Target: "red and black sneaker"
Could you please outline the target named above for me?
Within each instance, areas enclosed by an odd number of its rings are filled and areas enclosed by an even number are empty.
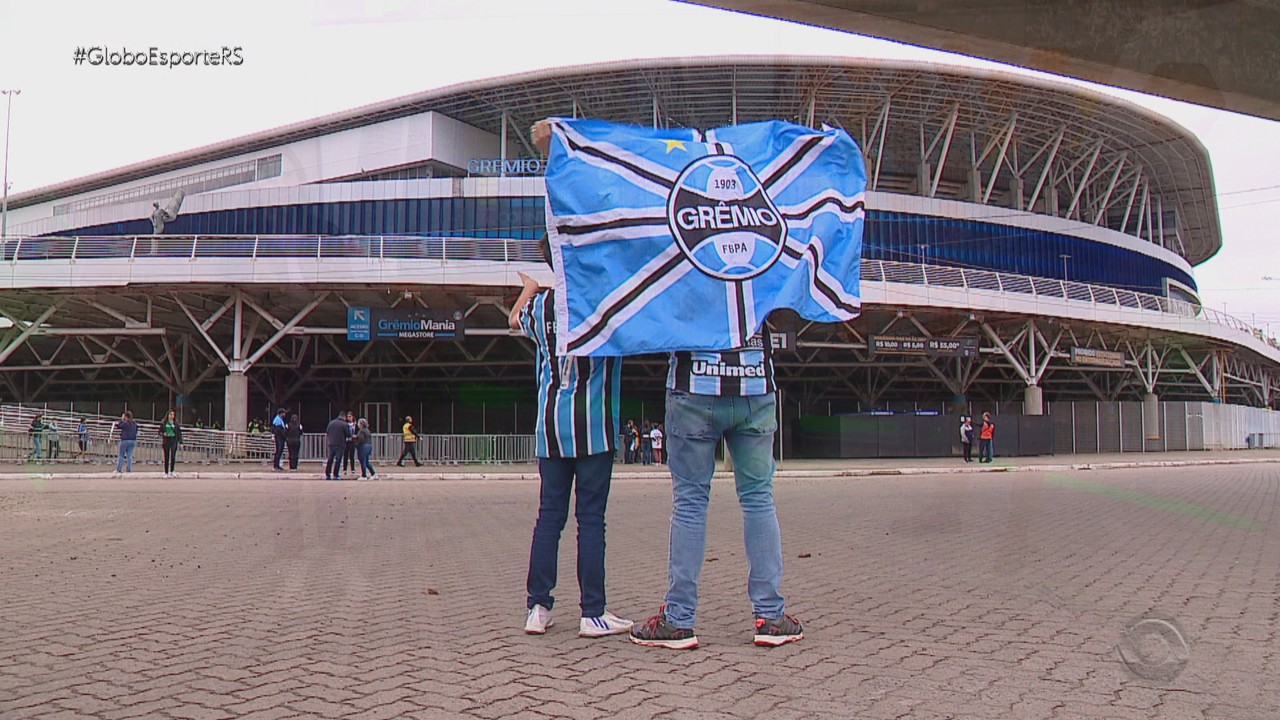
[[[754,644],[759,646],[774,647],[788,643],[802,640],[804,636],[801,623],[789,615],[784,614],[780,619],[770,619],[759,617],[755,618],[755,627]]]
[[[699,644],[694,630],[690,628],[677,628],[669,624],[665,617],[665,606],[659,609],[658,614],[641,623],[634,624],[629,633],[630,640],[634,643],[651,647],[661,647],[673,649],[690,649],[697,648]]]

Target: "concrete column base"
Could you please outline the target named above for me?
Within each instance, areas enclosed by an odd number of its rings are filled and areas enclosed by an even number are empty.
[[[248,380],[246,374],[232,372],[225,378],[224,429],[237,432],[243,432],[247,431],[248,397]]]
[[[1024,397],[1023,414],[1036,416],[1043,415],[1043,392],[1041,388],[1034,385],[1027,387],[1024,393]]]
[[[1143,413],[1144,435],[1145,439],[1150,440],[1159,440],[1161,436],[1160,433],[1160,409],[1158,396],[1153,393],[1146,393],[1143,399]]]

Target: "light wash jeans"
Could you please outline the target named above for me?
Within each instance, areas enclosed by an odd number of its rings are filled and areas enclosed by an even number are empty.
[[[668,389],[666,400],[666,442],[674,492],[669,551],[669,588],[665,598],[667,621],[676,628],[695,627],[700,575],[705,554],[707,514],[717,446],[723,436],[733,460],[736,488],[743,515],[743,535],[749,569],[747,590],[754,616],[775,619],[782,616],[786,604],[780,592],[783,562],[780,531],[772,491],[774,469],[773,444],[777,428],[775,396],[727,397],[696,395]]]
[[[120,440],[119,445],[116,473],[132,472],[134,452],[137,444],[137,440]]]

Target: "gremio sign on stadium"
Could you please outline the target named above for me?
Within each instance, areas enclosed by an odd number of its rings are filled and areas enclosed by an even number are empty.
[[[471,158],[467,164],[467,171],[469,175],[489,176],[538,175],[543,174],[545,167],[544,161],[539,158]]]
[[[461,340],[465,335],[465,319],[461,310],[447,311],[419,308],[384,308],[348,307],[347,337],[349,341],[434,339]]]

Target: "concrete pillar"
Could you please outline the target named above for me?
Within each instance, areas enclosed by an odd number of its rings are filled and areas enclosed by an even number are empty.
[[[1024,392],[1024,399],[1023,414],[1036,416],[1043,415],[1043,398],[1042,389],[1036,385],[1029,385]]]
[[[1158,396],[1153,393],[1146,393],[1143,399],[1143,415],[1144,435],[1146,440],[1160,440],[1160,412]]]
[[[1013,177],[1010,182],[1009,189],[1012,200],[1012,207],[1017,210],[1025,210],[1025,197],[1024,182],[1022,178],[1018,177]]]
[[[972,169],[969,173],[968,188],[970,200],[975,203],[981,202],[984,191],[982,174],[980,170],[976,169]]]
[[[232,372],[225,379],[224,428],[229,431],[243,432],[247,431],[248,395],[248,379],[245,373]]]

